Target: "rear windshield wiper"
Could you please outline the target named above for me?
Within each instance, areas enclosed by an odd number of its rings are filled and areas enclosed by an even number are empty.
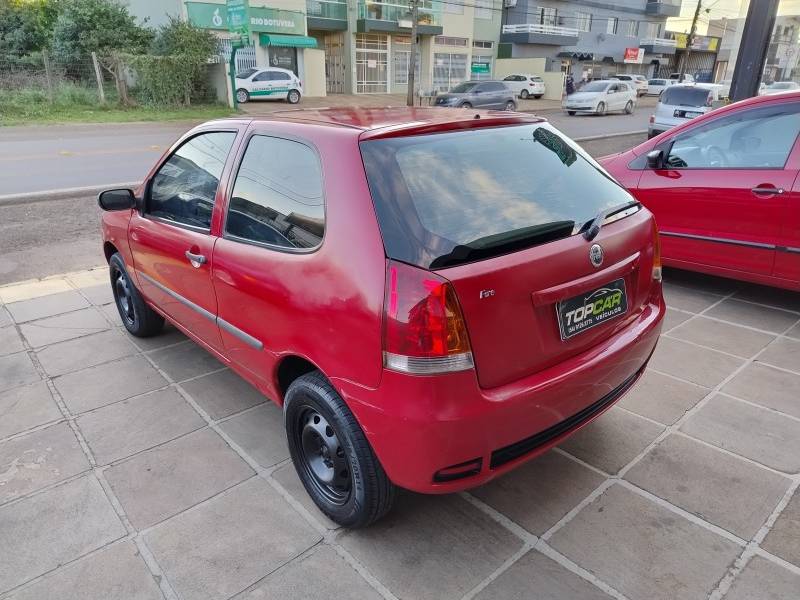
[[[458,244],[448,253],[438,257],[431,262],[430,267],[436,269],[487,258],[505,253],[519,250],[566,237],[572,234],[576,224],[572,221],[557,221],[549,223],[526,227],[482,237],[463,244]]]
[[[639,201],[633,200],[599,212],[593,218],[588,221],[580,228],[579,232],[582,233],[587,241],[593,240],[598,234],[603,224],[607,219],[615,214],[634,207],[638,208],[642,206]]]

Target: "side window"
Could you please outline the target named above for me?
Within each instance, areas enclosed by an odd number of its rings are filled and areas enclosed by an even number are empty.
[[[270,73],[270,78],[271,80],[280,81],[286,81],[291,79],[290,76],[286,73],[274,71]]]
[[[607,90],[607,93],[614,93],[618,91],[618,87],[617,84],[613,84],[609,86]]]
[[[748,110],[713,121],[677,137],[669,153],[667,161],[671,168],[706,169],[711,168],[783,168],[800,131],[800,103],[794,102],[765,108]]]
[[[285,139],[258,135],[251,138],[242,160],[235,182],[226,220],[226,233],[242,240],[293,249],[310,249],[320,245],[325,227],[322,176],[319,160],[315,152],[305,144]]]
[[[177,223],[206,229],[210,228],[214,200],[221,175],[230,149],[236,137],[236,132],[210,132],[195,136],[179,147],[161,167],[152,180],[147,201],[146,213],[154,217]]]
[[[267,81],[271,79],[271,75],[272,73],[268,71],[265,71],[260,73],[253,78],[253,82],[258,82]]]

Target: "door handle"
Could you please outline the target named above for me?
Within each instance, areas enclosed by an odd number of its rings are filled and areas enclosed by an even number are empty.
[[[198,254],[194,254],[187,250],[185,253],[186,258],[188,259],[195,268],[199,268],[201,265],[206,263],[206,256]]]
[[[759,186],[751,189],[751,192],[756,195],[760,196],[779,195],[784,193],[784,188],[779,188],[763,186]]]

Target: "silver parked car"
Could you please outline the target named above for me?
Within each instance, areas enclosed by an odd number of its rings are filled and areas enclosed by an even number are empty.
[[[467,81],[456,86],[446,93],[438,95],[435,102],[435,106],[446,107],[495,109],[512,111],[516,110],[515,93],[501,81]]]
[[[656,109],[655,114],[651,116],[648,128],[648,138],[654,137],[673,127],[712,110],[716,92],[708,86],[696,84],[676,84],[665,89],[661,94]]]

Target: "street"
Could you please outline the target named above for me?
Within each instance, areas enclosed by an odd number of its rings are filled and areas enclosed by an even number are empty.
[[[174,140],[196,123],[189,122],[152,124],[148,123],[106,125],[74,125],[11,127],[0,129],[0,197],[8,195],[133,182],[141,180],[157,159]],[[568,116],[561,112],[549,112],[543,116],[569,136],[575,138],[646,130],[653,100],[644,100],[645,104],[632,115],[613,114],[602,117],[588,115]],[[535,101],[526,101],[525,109],[536,106]]]

